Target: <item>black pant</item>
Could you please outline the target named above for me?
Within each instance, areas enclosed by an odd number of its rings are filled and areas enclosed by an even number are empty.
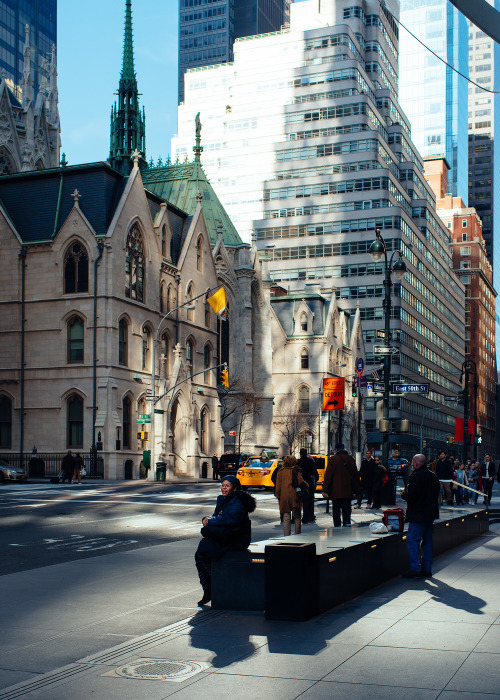
[[[351,498],[332,498],[332,507],[333,523],[335,527],[341,526],[341,512],[342,514],[342,523],[344,526],[350,524],[351,520]]]
[[[314,477],[310,476],[307,481],[310,487],[303,499],[303,523],[311,522],[315,519],[314,508],[315,486],[315,481]]]
[[[357,498],[357,504],[358,508],[361,506],[363,495],[365,495],[367,500],[367,504],[370,504],[372,501],[372,488],[371,486],[367,486],[362,488],[362,490],[358,493]]]
[[[68,473],[64,472],[62,477],[61,479],[61,483],[65,483],[66,480],[70,483],[72,479],[73,473],[74,472]]]
[[[492,496],[492,491],[494,482],[494,478],[490,480],[487,476],[483,481],[484,490],[485,494],[485,502],[488,506],[490,504]]]
[[[378,485],[377,483],[377,485],[373,487],[372,495],[373,497],[373,501],[372,503],[373,507],[379,509],[381,506],[382,488],[382,484]]]

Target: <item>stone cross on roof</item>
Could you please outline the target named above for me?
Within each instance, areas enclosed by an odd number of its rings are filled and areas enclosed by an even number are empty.
[[[199,189],[196,195],[196,199],[199,205],[200,204],[201,204],[202,199],[203,201],[203,196],[201,192],[200,193]]]
[[[71,196],[74,200],[74,204],[75,206],[79,206],[79,200],[81,197],[78,190],[75,188],[74,192],[71,195]]]
[[[140,158],[140,154],[136,147],[131,155],[131,159],[133,160],[134,166],[134,167],[138,167],[138,162]]]

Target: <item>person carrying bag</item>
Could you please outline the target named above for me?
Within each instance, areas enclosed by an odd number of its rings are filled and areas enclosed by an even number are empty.
[[[295,528],[295,534],[301,534],[301,511],[303,495],[308,487],[308,483],[303,479],[301,471],[297,465],[297,461],[295,457],[291,456],[286,456],[283,460],[283,464],[277,476],[275,495],[279,502],[280,514],[283,518],[283,529],[285,537],[291,535],[291,512],[293,516]]]

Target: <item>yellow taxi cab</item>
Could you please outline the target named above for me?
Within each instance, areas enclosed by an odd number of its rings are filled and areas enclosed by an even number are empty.
[[[323,481],[328,459],[328,455],[313,455],[315,454],[309,456],[314,460],[318,472],[319,478],[316,487],[315,492],[322,492]]]
[[[272,478],[275,473],[282,467],[282,460],[268,454],[264,454],[260,456],[250,456],[242,467],[238,470],[237,476],[244,490],[253,487],[257,487],[274,490],[275,482]]]

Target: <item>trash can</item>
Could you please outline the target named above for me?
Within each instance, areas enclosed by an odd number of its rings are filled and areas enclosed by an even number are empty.
[[[267,619],[289,620],[302,621],[309,619],[317,614],[318,592],[318,578],[316,556],[316,545],[312,543],[297,543],[279,542],[265,547],[265,615]]]
[[[205,478],[205,480],[208,476],[208,462],[204,461],[202,464],[201,473],[201,478]]]
[[[158,481],[165,482],[166,478],[166,463],[164,462],[157,462],[156,465],[156,481]]]
[[[388,479],[386,483],[382,485],[381,502],[382,505],[395,505],[396,501],[396,475],[395,471],[389,468],[388,473]]]

